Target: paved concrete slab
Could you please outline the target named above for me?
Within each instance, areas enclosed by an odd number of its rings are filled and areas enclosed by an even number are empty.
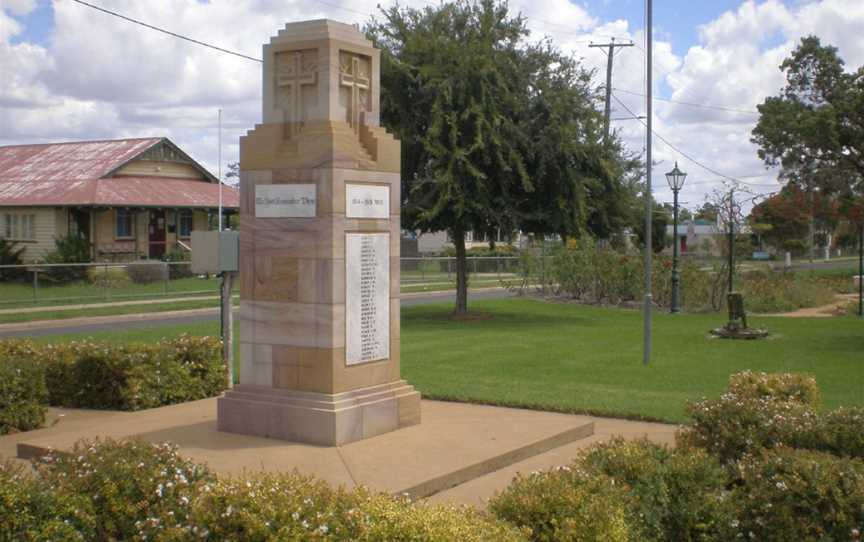
[[[216,427],[216,403],[214,398],[132,413],[96,413],[88,420],[86,416],[34,432],[0,438],[0,451],[17,444],[18,457],[31,457],[50,449],[67,450],[79,439],[99,436],[117,438],[139,437],[152,442],[170,441],[178,444],[183,455],[207,464],[217,472],[234,475],[256,471],[299,471],[348,488],[361,484],[377,490],[398,493],[407,492],[418,497],[430,495],[591,435],[593,427],[590,417],[527,410],[431,401],[423,401],[421,424],[340,447],[323,447],[217,432]]]
[[[553,449],[545,453],[536,455],[524,460],[436,494],[428,500],[435,503],[454,502],[471,505],[480,508],[485,508],[490,498],[508,486],[517,474],[526,475],[535,471],[547,470],[555,467],[569,464],[581,451],[595,443],[608,440],[613,436],[621,436],[629,439],[646,438],[658,443],[672,445],[678,426],[666,424],[639,422],[609,418],[590,417],[594,423],[594,435]]]

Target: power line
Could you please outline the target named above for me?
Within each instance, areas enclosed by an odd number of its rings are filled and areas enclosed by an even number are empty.
[[[757,115],[761,113],[757,112],[759,111],[738,109],[719,106],[674,100],[655,96],[653,99],[685,106],[712,109],[724,111]],[[618,88],[612,89],[615,91],[642,97],[645,97],[645,94],[635,92]]]
[[[149,24],[141,21],[101,7],[91,4],[82,0],[71,0],[77,3],[133,23],[171,36],[180,39],[221,52],[249,60],[261,63],[261,59],[256,58],[237,52],[233,51],[208,43],[198,40],[158,27]]]
[[[673,144],[663,136],[652,129],[651,133],[659,139],[670,148],[691,162],[717,176],[746,186],[759,186],[758,184],[745,182],[738,178],[726,175],[704,164],[691,156]],[[629,108],[614,94],[611,96],[629,113],[634,117],[638,116]],[[640,119],[638,119],[640,123],[647,127],[648,125]]]

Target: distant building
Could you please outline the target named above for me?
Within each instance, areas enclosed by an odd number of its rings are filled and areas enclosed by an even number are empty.
[[[705,256],[714,256],[721,255],[719,241],[724,234],[721,227],[716,222],[702,219],[697,219],[678,223],[678,241],[680,254],[687,254]],[[671,239],[675,233],[673,224],[667,224],[666,229],[667,237]],[[674,245],[670,244],[664,251],[671,253]]]
[[[93,259],[97,261],[121,261],[150,258],[157,259],[171,251],[181,249],[193,229],[206,229],[217,219],[219,200],[218,179],[166,138],[145,138],[98,141],[0,146],[0,237],[17,242],[25,248],[24,261],[38,260],[54,249],[54,238],[71,234],[82,236],[89,241]],[[223,209],[226,214],[238,212],[239,196],[236,189],[222,185]]]

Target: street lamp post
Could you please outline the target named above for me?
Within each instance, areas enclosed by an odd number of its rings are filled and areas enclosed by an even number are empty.
[[[674,198],[673,209],[673,257],[672,268],[671,291],[671,312],[675,313],[679,312],[679,289],[680,277],[678,269],[679,251],[678,226],[678,195],[685,181],[687,174],[679,170],[677,162],[676,161],[674,169],[666,174],[667,181],[673,193]]]

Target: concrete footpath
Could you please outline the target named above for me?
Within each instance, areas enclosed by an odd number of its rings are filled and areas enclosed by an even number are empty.
[[[507,486],[515,475],[567,464],[584,447],[615,434],[630,437],[647,437],[662,443],[672,443],[677,426],[460,403],[422,401],[422,424],[339,447],[323,447],[220,432],[216,430],[216,399],[205,400],[137,412],[122,412],[51,409],[53,426],[34,431],[0,437],[0,456],[24,459],[37,456],[49,449],[66,450],[83,437],[139,438],[153,442],[175,442],[180,448],[181,454],[207,464],[218,473],[234,475],[264,471],[297,471],[346,487],[364,486],[392,493],[406,493],[416,498],[429,498],[433,501],[463,503],[483,507],[488,499]]]

